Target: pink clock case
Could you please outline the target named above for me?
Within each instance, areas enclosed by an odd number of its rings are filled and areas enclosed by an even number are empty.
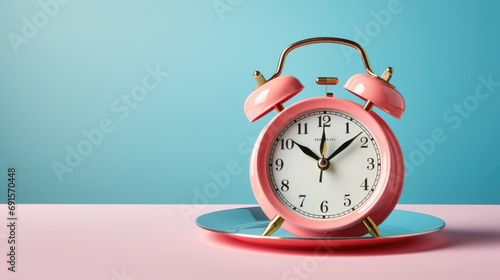
[[[275,108],[280,112],[262,131],[254,147],[250,164],[250,180],[254,194],[263,211],[271,221],[277,214],[284,219],[282,227],[298,237],[331,237],[358,236],[366,233],[366,229],[360,222],[369,216],[377,226],[392,212],[401,194],[404,180],[404,162],[401,149],[395,136],[387,124],[375,113],[370,109],[374,106],[399,119],[405,110],[405,103],[403,97],[389,82],[394,71],[390,66],[380,77],[373,73],[365,52],[361,46],[355,42],[344,39],[332,37],[319,37],[302,40],[289,45],[282,53],[275,74],[266,82],[259,72],[255,72],[254,76],[260,86],[255,89],[246,100],[244,108],[247,117],[252,123]],[[377,188],[364,205],[343,217],[325,220],[314,219],[303,217],[284,206],[275,195],[269,182],[267,167],[268,153],[272,142],[276,135],[288,121],[300,114],[323,109],[331,109],[341,111],[354,116],[366,126],[378,143],[381,154],[382,168]],[[290,51],[299,47],[318,43],[330,43],[346,45],[355,48],[360,54],[367,74],[356,74],[347,81],[344,88],[367,102],[363,108],[359,104],[346,100],[330,97],[322,97],[312,98],[298,102],[283,110],[282,103],[294,96],[303,89],[302,84],[295,78],[291,76],[280,76],[286,57]]]
[[[252,153],[250,164],[250,179],[254,195],[265,214],[271,219],[278,213],[285,221],[281,227],[297,236],[306,237],[357,236],[366,234],[366,229],[360,221],[368,216],[378,225],[383,222],[394,208],[401,194],[404,178],[404,170],[402,153],[399,145],[392,131],[384,121],[375,113],[364,110],[359,104],[346,100],[330,97],[316,97],[297,102],[279,113],[264,129],[257,140]],[[282,204],[274,193],[268,179],[267,162],[268,152],[275,136],[290,119],[305,112],[323,109],[329,109],[341,111],[352,115],[359,119],[370,131],[378,144],[381,154],[382,168],[378,186],[367,202],[353,212],[343,217],[325,220],[321,220],[306,218],[295,213]]]

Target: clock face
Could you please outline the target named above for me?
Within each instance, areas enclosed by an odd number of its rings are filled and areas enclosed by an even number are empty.
[[[295,117],[285,124],[272,141],[268,156],[268,178],[275,194],[282,203],[293,212],[312,219],[333,219],[347,215],[362,206],[370,198],[378,184],[382,165],[380,151],[376,141],[369,130],[355,117],[342,111],[323,109],[308,112]]]

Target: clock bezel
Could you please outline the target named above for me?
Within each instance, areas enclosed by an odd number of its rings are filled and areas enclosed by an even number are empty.
[[[363,110],[359,104],[347,100],[330,97],[316,97],[300,101],[290,106],[278,114],[264,129],[258,139],[252,155],[250,170],[251,185],[255,196],[264,213],[271,219],[278,214],[285,220],[283,227],[288,230],[298,227],[304,235],[315,235],[315,233],[308,234],[309,231],[317,232],[332,231],[349,228],[368,216],[373,215],[380,216],[375,213],[379,209],[390,209],[388,215],[395,205],[394,199],[390,199],[388,188],[395,184],[389,184],[389,176],[392,170],[393,159],[391,155],[391,146],[389,138],[383,125],[367,111]],[[282,203],[273,190],[269,178],[267,164],[269,151],[276,136],[286,124],[306,111],[333,110],[340,111],[353,116],[370,131],[378,146],[382,163],[379,181],[373,193],[364,204],[350,213],[338,218],[324,219],[307,218],[295,212]],[[381,205],[389,199],[392,205]]]
[[[287,123],[281,127],[275,136],[273,142],[268,151],[267,159],[268,167],[268,178],[273,190],[277,196],[281,196],[282,203],[287,204],[289,209],[291,208],[300,215],[313,219],[321,220],[338,218],[346,215],[354,211],[364,204],[372,196],[379,181],[382,167],[381,166],[381,159],[380,150],[370,130],[363,125],[356,117],[343,111],[327,109],[315,109],[298,115],[293,118]],[[359,127],[370,138],[369,142],[373,144],[373,150],[377,164],[373,171],[375,172],[374,177],[374,182],[369,186],[370,188],[364,195],[362,199],[345,208],[341,212],[325,213],[316,213],[302,209],[292,202],[282,191],[277,189],[276,177],[280,176],[274,171],[274,167],[270,165],[274,160],[273,156],[276,155],[278,148],[277,138],[283,138],[285,131],[290,130],[293,124],[306,119],[303,118],[323,115],[325,114],[349,121],[349,120]],[[333,165],[333,169],[337,169],[337,159],[331,162]],[[319,170],[317,164],[312,163],[309,166]],[[336,138],[336,135],[327,134],[335,138]],[[355,192],[354,187],[352,192]]]

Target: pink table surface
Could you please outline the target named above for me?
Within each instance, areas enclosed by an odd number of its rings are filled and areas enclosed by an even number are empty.
[[[198,215],[218,210],[244,207],[245,205],[17,205],[16,252],[16,273],[8,272],[7,255],[7,205],[0,205],[1,218],[0,237],[0,279],[34,279],[66,280],[89,279],[123,280],[168,279],[382,279],[500,279],[500,220],[497,215],[500,211],[500,205],[398,205],[397,209],[415,211],[440,217],[447,222],[445,229],[435,233],[410,239],[392,246],[359,250],[324,251],[320,252],[266,248],[250,245],[198,228],[194,221]]]

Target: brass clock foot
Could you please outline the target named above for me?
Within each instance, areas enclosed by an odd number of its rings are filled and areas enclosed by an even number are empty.
[[[271,235],[278,230],[284,221],[285,220],[278,215],[276,215],[269,223],[268,225],[262,234],[262,236],[269,236]]]
[[[369,216],[362,220],[362,222],[363,224],[369,233],[374,237],[381,237],[380,231],[379,231],[377,226]]]

